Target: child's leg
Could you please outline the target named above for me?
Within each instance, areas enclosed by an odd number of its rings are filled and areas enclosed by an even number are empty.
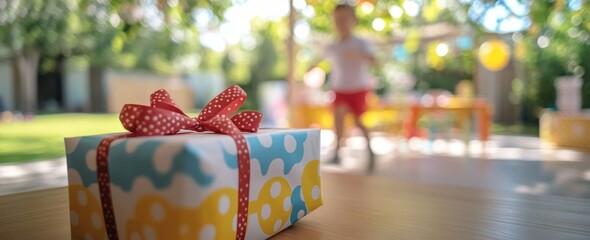
[[[333,110],[334,116],[334,124],[336,136],[336,155],[338,154],[338,150],[340,149],[341,140],[343,136],[344,126],[344,121],[347,110],[346,106],[342,104],[338,105],[336,105]]]
[[[368,168],[369,172],[372,172],[374,167],[374,154],[371,148],[370,141],[369,131],[366,126],[362,123],[361,116],[367,109],[366,97],[369,91],[361,91],[354,95],[354,96],[349,103],[351,109],[354,115],[354,120],[355,124],[361,131],[366,140],[367,144],[366,146],[369,154],[369,164]]]
[[[369,153],[369,161],[368,170],[370,174],[374,169],[374,164],[375,160],[374,158],[374,154],[371,148],[370,141],[369,131],[366,126],[362,123],[360,116],[355,115],[354,120],[356,125],[362,132],[366,140],[367,144],[367,149]]]
[[[369,131],[367,127],[362,123],[360,116],[355,116],[354,119],[356,125],[361,131],[367,142],[367,148],[371,155],[372,157],[373,153],[373,152],[370,145],[370,140]]]
[[[354,116],[354,121],[356,126],[361,130],[363,135],[367,141],[367,148],[372,156],[372,151],[370,147],[370,139],[369,132],[366,126],[362,123],[361,118],[362,114],[366,112],[367,108],[366,97],[369,91],[360,91],[353,94],[349,99],[347,103],[349,106],[351,111]]]

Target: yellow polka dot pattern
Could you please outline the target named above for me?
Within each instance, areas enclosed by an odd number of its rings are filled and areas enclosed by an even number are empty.
[[[260,227],[265,234],[272,235],[278,232],[288,221],[292,207],[290,203],[288,209],[285,209],[285,201],[289,201],[292,191],[288,182],[282,177],[276,177],[269,180],[264,184],[259,193],[257,200],[250,202],[250,206],[251,206],[249,214],[257,213]],[[273,185],[280,186],[280,189],[276,189]]]
[[[319,160],[313,160],[308,163],[305,167],[302,176],[302,190],[303,198],[307,207],[308,211],[311,211],[322,205],[322,200],[320,190],[320,184],[321,186],[319,171]],[[316,192],[314,196],[314,188]]]
[[[199,239],[204,233],[215,239],[236,239],[236,227],[242,227],[237,222],[238,190],[231,188],[223,188],[212,193],[196,208],[186,208],[174,206],[163,197],[156,195],[147,195],[140,199],[135,206],[134,215],[130,220],[126,221],[125,239],[148,239],[152,237],[159,239]],[[289,224],[289,220],[293,206],[290,201],[292,190],[290,185],[284,177],[275,177],[268,180],[262,187],[257,198],[249,203],[249,215],[256,214],[262,231],[269,236],[275,234],[286,225]],[[99,201],[89,190],[80,185],[69,185],[69,192],[72,222],[72,239],[84,239],[90,237],[94,239],[105,239],[106,231]],[[322,204],[320,189],[319,160],[312,160],[304,167],[301,182],[301,190],[308,212],[314,210]],[[247,228],[257,227],[252,225]]]
[[[135,208],[135,217],[127,222],[126,227],[126,239],[130,239],[138,237],[141,239],[147,239],[145,228],[152,229],[156,239],[199,239],[204,230],[212,226],[214,228],[213,235],[213,239],[235,239],[236,235],[234,218],[236,218],[237,212],[237,190],[229,188],[224,188],[213,193],[197,208],[178,208],[174,207],[162,197],[155,195],[146,196],[139,201]],[[226,210],[224,214],[220,211],[222,199],[229,199],[225,206]],[[153,208],[161,210],[160,216],[155,216]]]
[[[106,231],[104,225],[102,210],[98,199],[87,189],[81,185],[70,185],[68,188],[69,194],[71,229],[72,239],[85,239],[90,237],[93,239],[105,239],[106,235]]]

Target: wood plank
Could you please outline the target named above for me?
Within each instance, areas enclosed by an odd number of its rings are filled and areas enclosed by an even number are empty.
[[[66,187],[8,195],[0,197],[0,239],[70,239],[69,208],[68,192]]]
[[[276,239],[590,239],[590,201],[585,199],[550,196],[537,196],[496,192],[467,188],[422,184],[371,177],[333,174],[322,175],[324,205],[296,224],[277,235]]]
[[[526,195],[467,188],[427,184],[356,175],[322,173],[324,205],[291,227],[276,235],[274,239],[590,239],[590,200],[585,199],[542,195]],[[67,188],[61,188],[8,195],[0,197],[0,239],[66,239],[70,238]]]

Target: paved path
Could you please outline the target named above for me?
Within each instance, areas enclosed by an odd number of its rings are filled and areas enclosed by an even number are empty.
[[[13,193],[44,189],[68,185],[67,184],[67,170],[65,158],[60,158],[58,159],[46,160],[23,163],[15,164],[0,164],[0,195],[4,195]]]
[[[372,136],[371,145],[377,155],[376,167],[372,174],[398,179],[449,185],[455,185],[532,194],[545,194],[586,198],[590,198],[590,154],[570,149],[555,149],[544,145],[538,138],[517,136],[495,136],[488,142],[471,141],[468,145],[458,140],[443,140],[429,141],[416,139],[408,141],[377,133]],[[17,164],[0,164],[0,195],[58,187],[67,185],[67,170],[65,158]],[[322,170],[328,172],[347,172],[355,174],[366,174],[368,159],[365,140],[361,137],[351,137],[345,140],[345,146],[339,151],[342,161],[340,165],[324,164],[333,157],[334,137],[331,131],[322,131]]]

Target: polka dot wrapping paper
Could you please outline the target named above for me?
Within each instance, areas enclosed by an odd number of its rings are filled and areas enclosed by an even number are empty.
[[[110,182],[115,216],[120,239],[235,239],[238,183],[237,148],[229,136],[207,133],[191,133],[169,136],[140,137],[116,140],[111,146],[109,154]],[[244,135],[250,149],[251,161],[250,193],[246,239],[263,239],[269,237],[292,224],[322,204],[320,189],[319,166],[319,129],[284,130],[262,129],[257,133],[249,133]],[[96,157],[97,145],[106,135],[66,139],[71,225],[73,239],[105,239],[106,233],[102,214],[96,169]]]
[[[101,202],[100,186],[110,188],[110,197],[113,217],[116,221],[116,231],[119,239],[235,239],[239,231],[245,233],[245,239],[265,239],[288,227],[322,204],[319,171],[320,137],[318,129],[261,129],[254,133],[242,133],[247,150],[240,148],[239,139],[227,134],[217,134],[208,129],[193,129],[200,132],[187,131],[172,135],[146,134],[129,138],[112,139],[126,133],[70,138],[65,139],[66,145],[69,186],[70,214],[72,239],[108,239],[107,230],[108,224],[103,213],[104,195]],[[127,130],[155,132],[151,122],[129,121],[133,119],[143,119],[145,115],[125,115],[123,110],[121,120]],[[237,158],[249,150],[249,178],[245,185],[239,169],[242,161]],[[242,131],[248,130],[249,111],[233,117],[244,119],[234,122],[247,124],[237,127]],[[247,212],[246,221],[239,221],[239,205],[243,202],[247,205],[241,209]],[[108,170],[108,182],[98,174],[105,165]],[[98,147],[105,139],[110,141],[108,152]],[[97,156],[105,155],[108,164],[97,164]],[[241,188],[248,191],[246,199],[239,194]],[[174,134],[178,129],[159,129]],[[149,116],[151,120],[159,115],[156,111]],[[198,128],[203,126],[190,122],[191,126]],[[128,109],[141,105],[126,105]]]

